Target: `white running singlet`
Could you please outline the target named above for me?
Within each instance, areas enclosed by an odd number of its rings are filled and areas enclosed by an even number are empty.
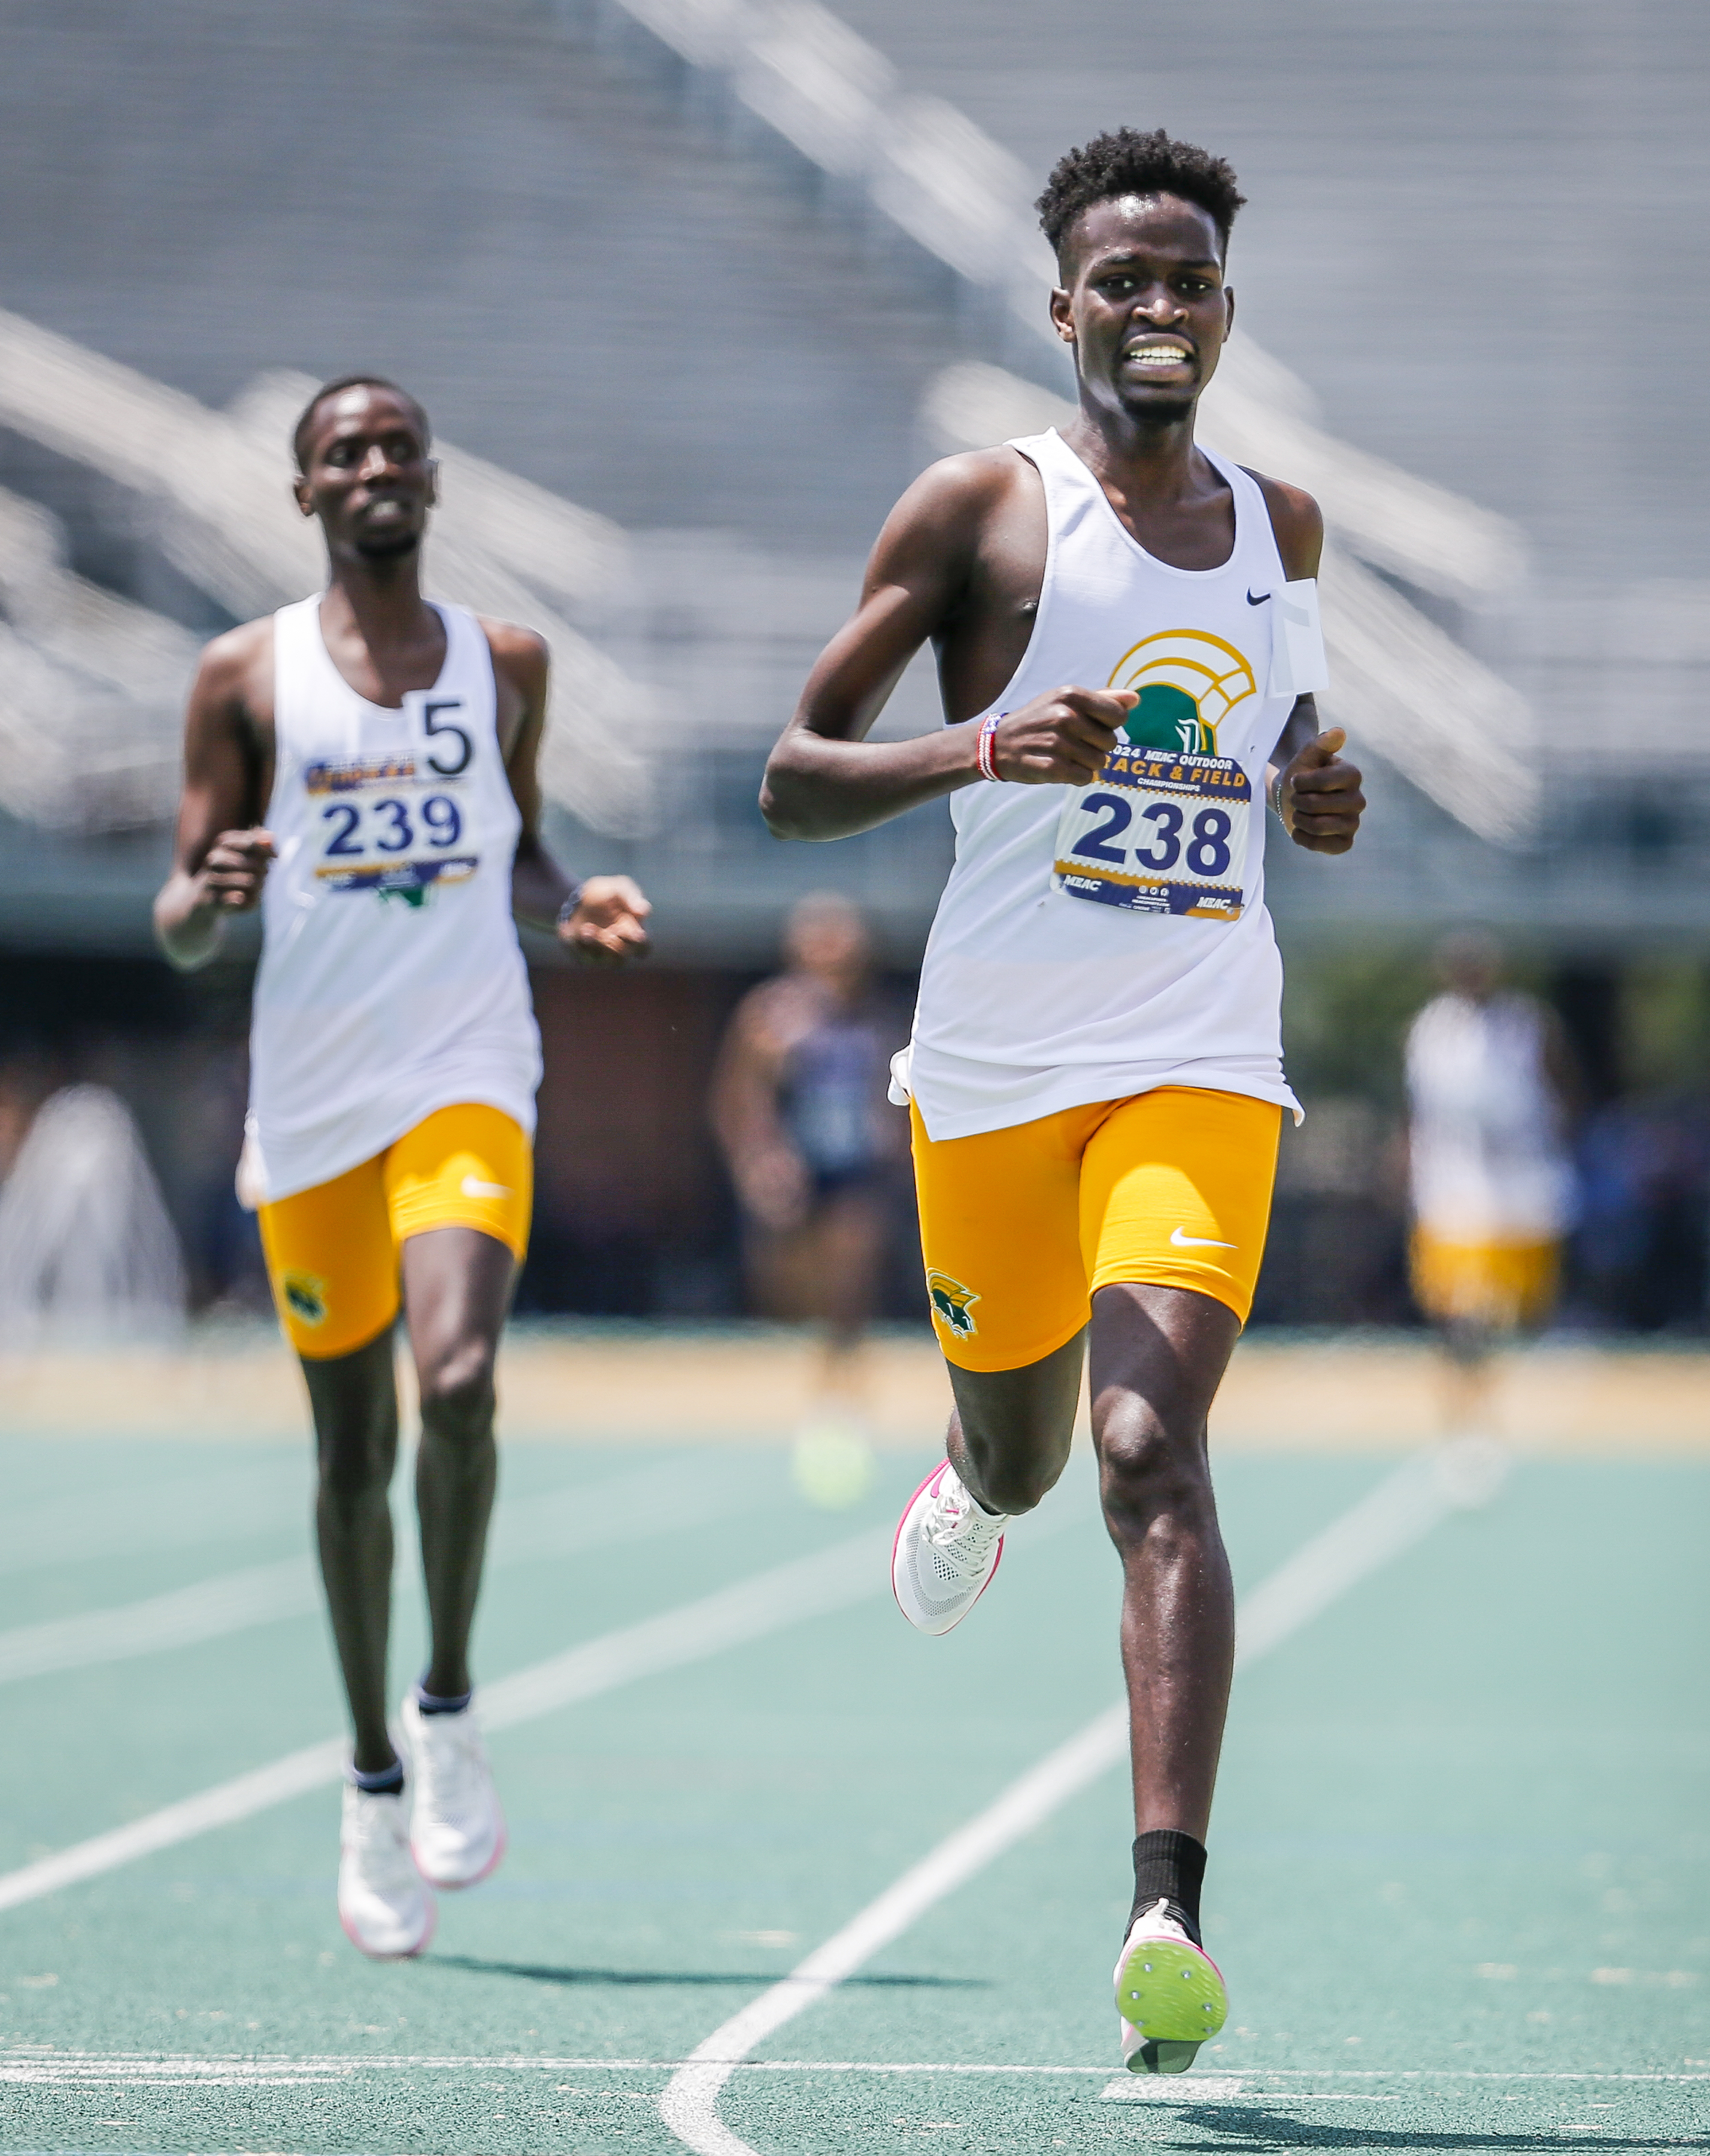
[[[1132,747],[1112,755],[1098,780],[1083,788],[987,782],[951,795],[957,852],[924,955],[913,1043],[896,1061],[897,1091],[912,1095],[934,1141],[1004,1128],[1080,1105],[1175,1085],[1220,1090],[1298,1107],[1282,1075],[1280,1034],[1281,963],[1263,898],[1266,762],[1293,706],[1293,692],[1270,693],[1273,627],[1287,583],[1262,490],[1239,466],[1206,451],[1233,492],[1236,536],[1227,562],[1211,571],[1182,571],[1149,555],[1124,528],[1090,470],[1054,431],[1009,444],[1038,469],[1045,489],[1049,536],[1042,589],[1027,653],[993,711],[1009,711],[1060,686],[1134,688],[1141,697],[1124,728]]]
[[[1410,1166],[1413,1206],[1421,1227],[1445,1242],[1466,1245],[1525,1245],[1558,1240],[1572,1224],[1575,1183],[1564,1133],[1562,1111],[1546,1070],[1544,1013],[1531,998],[1509,991],[1479,1002],[1452,992],[1438,996],[1419,1013],[1408,1034],[1405,1061],[1410,1110]]]
[[[253,994],[248,1157],[270,1201],[328,1181],[381,1152],[438,1109],[468,1101],[494,1106],[532,1134],[541,1056],[525,969],[511,913],[511,875],[520,820],[499,751],[491,650],[478,620],[463,608],[438,606],[448,638],[444,667],[432,690],[408,692],[397,711],[368,703],[339,675],[321,635],[319,594],[275,614],[275,777],[266,820],[279,849],[263,890],[264,952]]]

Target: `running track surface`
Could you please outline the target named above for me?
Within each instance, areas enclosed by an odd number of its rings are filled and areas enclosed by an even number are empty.
[[[1195,2075],[1170,2084],[1118,2073],[1108,1974],[1125,1908],[1129,1830],[1120,1772],[1106,1772],[760,2046],[719,2097],[717,2121],[757,2156],[919,2147],[939,2150],[1549,2150],[1710,2147],[1710,1469],[1595,1461],[1520,1466],[1489,1505],[1449,1517],[1390,1557],[1238,1678],[1207,1885],[1208,1943],[1230,1976],[1235,2010]],[[1097,1524],[1084,1459],[1044,1512],[1016,1533],[991,1594],[958,1635],[930,1642],[903,1625],[884,1591],[883,1532],[927,1464],[883,1457],[874,1495],[852,1512],[821,1514],[791,1490],[781,1453],[709,1446],[520,1448],[508,1457],[503,1521],[478,1646],[494,1680],[865,1533],[876,1553],[873,1589],[519,1721],[494,1738],[512,1852],[496,1879],[463,1897],[443,1897],[439,1936],[423,1960],[390,1966],[361,1960],[339,1933],[332,1905],[337,1792],[330,1784],[0,1912],[0,2147],[11,2151],[676,2152],[659,2107],[675,2067],[716,2030],[1108,1703],[1114,1691],[1114,1563]],[[0,1441],[8,1516],[0,1522],[0,1874],[79,1844],[315,1743],[337,1731],[337,1703],[320,1620],[294,1600],[289,1562],[305,1550],[306,1466],[298,1449],[59,1437]],[[1222,1505],[1238,1579],[1259,1582],[1393,1472],[1393,1461],[1247,1455],[1221,1471]],[[223,1582],[217,1593],[171,1605],[158,1645],[120,1653],[128,1621],[61,1624]],[[421,1651],[416,1594],[402,1581],[397,1685]],[[200,1610],[201,1635],[172,1643],[171,1609]]]

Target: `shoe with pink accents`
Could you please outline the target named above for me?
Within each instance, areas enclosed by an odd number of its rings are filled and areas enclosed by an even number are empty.
[[[901,1519],[893,1545],[893,1582],[895,1598],[904,1614],[917,1629],[932,1635],[944,1635],[961,1621],[995,1575],[1003,1549],[1003,1531],[1009,1516],[987,1513],[975,1501],[947,1459],[919,1486]]]
[[[479,1725],[472,1706],[453,1713],[423,1713],[412,1691],[402,1701],[399,1716],[413,1785],[409,1845],[421,1875],[436,1888],[454,1890],[476,1885],[495,1870],[507,1850],[506,1824]]]
[[[372,1792],[347,1784],[343,1792],[337,1904],[340,1923],[353,1944],[371,1958],[406,1958],[421,1953],[433,1934],[436,1916],[434,1902],[411,1856],[405,1796],[401,1791]]]

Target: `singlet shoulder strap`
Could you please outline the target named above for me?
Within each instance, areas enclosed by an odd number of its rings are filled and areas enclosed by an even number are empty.
[[[318,593],[276,610],[274,618],[274,726],[277,747],[284,752],[310,706],[325,698],[331,692],[345,688],[326,652],[320,629],[319,613],[322,595]]]
[[[320,637],[318,614],[323,595],[318,593],[277,609],[274,616],[276,662],[300,663],[304,654],[312,651]]]
[[[445,677],[448,682],[456,680],[468,687],[491,687],[495,681],[491,647],[479,619],[469,608],[438,600],[432,602],[445,625],[448,644]]]
[[[1263,552],[1275,557],[1278,574],[1282,573],[1280,551],[1270,513],[1270,506],[1262,486],[1247,469],[1201,441],[1196,445],[1231,486],[1237,502],[1237,521],[1242,537],[1237,546],[1257,544]]]
[[[1010,439],[1005,445],[1018,452],[1039,470],[1049,492],[1054,486],[1095,487],[1097,484],[1088,469],[1063,440],[1054,427],[1037,435]]]

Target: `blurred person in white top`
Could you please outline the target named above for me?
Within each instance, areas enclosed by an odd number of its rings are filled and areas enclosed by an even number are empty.
[[[1574,1221],[1574,1181],[1567,1140],[1578,1090],[1577,1073],[1558,1018],[1535,998],[1502,985],[1503,955],[1489,937],[1468,932],[1446,939],[1436,956],[1443,991],[1418,1013],[1406,1036],[1410,1185],[1414,1224],[1410,1255],[1415,1297],[1437,1328],[1447,1357],[1446,1409],[1451,1428],[1469,1429],[1488,1417],[1492,1349],[1518,1332],[1547,1322],[1557,1296],[1562,1245]]]

